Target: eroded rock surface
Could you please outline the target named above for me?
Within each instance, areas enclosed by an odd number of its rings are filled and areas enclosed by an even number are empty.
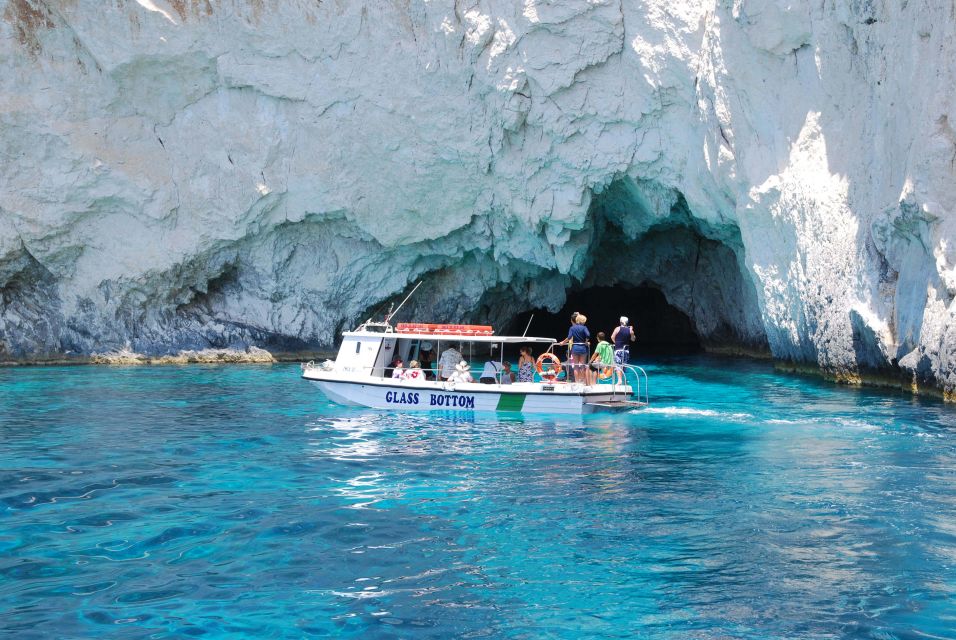
[[[332,344],[338,331],[424,278],[427,294],[410,303],[425,318],[503,323],[523,308],[560,307],[569,288],[616,281],[657,287],[692,320],[705,344],[766,348],[778,358],[812,364],[846,381],[876,370],[952,394],[956,386],[956,325],[952,322],[956,277],[953,99],[956,20],[941,3],[794,3],[766,0],[702,3],[665,0],[413,0],[409,2],[158,0],[0,0],[0,356],[22,358],[45,354],[104,352],[127,344],[143,355],[260,344],[285,349]]]

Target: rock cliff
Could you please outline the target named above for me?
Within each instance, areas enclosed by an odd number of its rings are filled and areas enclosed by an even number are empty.
[[[956,136],[952,124],[956,47],[953,8],[930,2],[735,0],[696,3],[668,0],[288,0],[0,0],[0,360],[130,347],[145,354],[256,343],[291,348],[332,344],[338,331],[423,278],[430,293],[416,302],[431,318],[505,322],[523,308],[560,308],[567,290],[592,284],[652,286],[690,318],[705,345],[760,349],[851,382],[878,373],[951,395],[956,389],[956,326],[952,321],[956,279]]]

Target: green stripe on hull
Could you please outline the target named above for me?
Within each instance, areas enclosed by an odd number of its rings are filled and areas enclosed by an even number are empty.
[[[500,395],[496,410],[499,411],[521,411],[526,398],[527,394],[502,394]]]

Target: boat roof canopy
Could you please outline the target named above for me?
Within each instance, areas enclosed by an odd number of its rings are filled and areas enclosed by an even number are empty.
[[[419,340],[433,342],[458,342],[515,344],[534,343],[552,344],[558,341],[552,338],[524,336],[473,335],[426,333],[391,332],[366,331],[348,331],[343,333],[344,336],[355,336]]]

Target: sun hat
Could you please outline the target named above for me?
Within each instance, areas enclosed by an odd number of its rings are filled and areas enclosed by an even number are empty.
[[[467,362],[463,361],[461,361],[456,365],[456,369],[460,372],[464,372],[469,371],[470,367]]]
[[[421,343],[420,347],[422,351],[428,351],[432,349],[432,343],[428,341],[426,341]]]

